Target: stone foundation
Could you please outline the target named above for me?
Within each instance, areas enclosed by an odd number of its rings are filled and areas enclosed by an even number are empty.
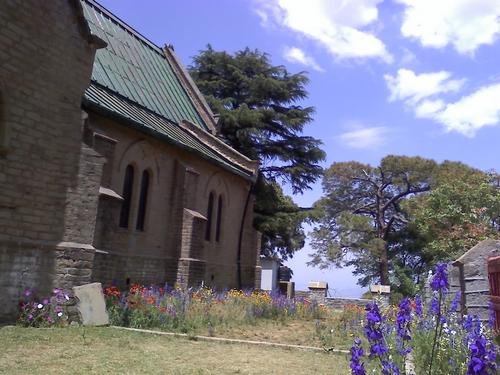
[[[94,260],[94,267],[92,277],[92,282],[101,282],[104,287],[111,285],[115,285],[121,288],[125,288],[132,283],[138,283],[146,285],[167,283],[174,286],[177,275],[177,260],[173,258],[159,258],[135,256],[130,256],[122,254],[113,254],[101,251],[97,251]]]
[[[17,305],[24,290],[28,288],[35,289],[40,296],[50,296],[54,287],[69,290],[74,286],[89,283],[90,279],[95,249],[75,244],[62,243],[57,245],[32,242],[15,242],[1,241],[0,246],[0,287],[2,291],[0,295],[0,321],[7,321],[15,319],[17,314]]]

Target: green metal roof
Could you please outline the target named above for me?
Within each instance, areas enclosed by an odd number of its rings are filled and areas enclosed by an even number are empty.
[[[168,142],[191,152],[249,180],[255,180],[254,171],[245,167],[210,147],[197,137],[180,126],[181,121],[186,120],[206,131],[207,127],[170,63],[162,50],[116,17],[93,0],[81,0],[85,16],[92,33],[106,42],[108,47],[97,50],[93,68],[91,83],[85,93],[83,101],[84,106],[144,133]]]
[[[218,153],[190,133],[178,125],[162,117],[118,94],[94,82],[93,81],[85,93],[84,100],[84,105],[103,115],[114,118],[119,121],[124,122],[137,130],[163,140],[194,153],[226,169],[247,179],[254,180],[253,172]]]
[[[99,37],[107,43],[107,47],[97,50],[92,75],[92,80],[107,88],[178,124],[183,120],[188,120],[203,129],[208,129],[206,125],[166,57],[162,49],[149,41],[104,8],[92,0],[81,0],[84,14],[92,33]]]

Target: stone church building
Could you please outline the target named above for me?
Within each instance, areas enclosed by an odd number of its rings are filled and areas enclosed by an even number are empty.
[[[260,279],[258,260],[260,235],[253,227],[251,186],[257,175],[258,163],[243,156],[216,137],[217,119],[170,47],[160,48],[92,0],[4,0],[0,7],[0,319],[15,315],[19,296],[25,288],[34,288],[46,295],[54,287],[66,288],[94,281],[122,286],[136,282],[177,284],[184,286],[206,284],[216,288],[253,287]]]

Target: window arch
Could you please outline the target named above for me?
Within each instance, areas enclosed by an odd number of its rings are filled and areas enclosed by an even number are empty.
[[[216,229],[216,242],[218,242],[220,241],[221,229],[221,225],[223,209],[223,202],[222,195],[219,195],[218,202],[217,214]]]
[[[148,195],[149,188],[150,182],[150,173],[145,169],[142,174],[141,185],[139,200],[138,216],[137,217],[136,229],[140,231],[144,231],[144,227],[146,214]]]
[[[130,212],[132,195],[133,191],[134,175],[134,168],[131,164],[126,167],[125,173],[122,196],[123,198],[121,210],[120,215],[119,226],[123,228],[128,228]]]
[[[210,192],[208,201],[207,216],[206,228],[205,235],[205,240],[210,242],[211,238],[212,220],[213,212],[214,200],[215,196],[214,192]]]

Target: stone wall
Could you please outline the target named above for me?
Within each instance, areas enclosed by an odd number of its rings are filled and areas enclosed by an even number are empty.
[[[113,121],[89,110],[88,128],[92,146],[96,149],[96,138],[113,140],[112,156],[108,148],[102,181],[108,181],[108,188],[118,196],[122,193],[125,168],[130,165],[134,166],[135,173],[129,228],[118,227],[120,201],[102,197],[99,202],[99,211],[94,242],[94,246],[100,253],[95,257],[98,263],[105,258],[122,259],[111,263],[129,264],[131,259],[137,256],[147,259],[159,259],[158,264],[164,261],[169,264],[162,278],[156,279],[157,283],[176,281],[183,284],[198,285],[202,282],[215,288],[237,288],[238,280],[236,267],[241,225],[243,220],[241,271],[243,287],[254,287],[257,255],[260,244],[260,236],[253,227],[252,200],[244,218],[244,208],[250,186],[250,182],[189,152],[131,129],[126,124]],[[110,279],[122,286],[128,278],[132,282],[143,282],[148,278],[138,277],[129,267],[110,267],[110,275],[105,275],[104,267],[97,265],[93,279],[105,285]],[[151,181],[144,232],[135,229],[138,205],[138,193],[140,189],[140,176],[143,170],[151,171]],[[206,219],[209,193],[214,191],[215,199],[212,221],[212,235],[209,241],[205,240]],[[224,202],[219,242],[215,237],[218,197]],[[178,270],[170,266],[171,260],[178,260]],[[160,269],[159,265],[154,274],[161,276]]]
[[[89,282],[93,266],[94,250],[90,248],[80,247],[45,245],[39,242],[1,241],[0,246],[0,285],[2,289],[0,296],[0,321],[9,320],[17,315],[17,304],[22,293],[26,288],[34,289],[42,296],[49,296],[54,286],[68,290],[75,285],[81,285]]]
[[[335,309],[342,309],[349,305],[353,305],[363,307],[372,301],[371,299],[353,298],[331,297],[325,297],[324,292],[320,293],[308,291],[295,291],[295,298],[302,298],[313,299],[319,303],[323,304]]]
[[[94,259],[92,281],[101,282],[103,286],[116,285],[121,288],[125,288],[132,283],[136,282],[141,283],[146,285],[151,284],[167,283],[172,286],[175,284],[177,275],[178,258],[159,258],[140,256],[129,256],[121,254],[114,254],[101,251],[96,251]],[[140,248],[137,252],[140,253]]]
[[[215,287],[236,287],[238,278],[236,269],[241,223],[244,223],[241,270],[245,288],[254,285],[258,235],[252,227],[251,207],[244,218],[244,209],[250,182],[203,159],[198,155],[150,137],[94,113],[82,113],[81,102],[83,94],[89,83],[95,51],[103,42],[90,35],[78,0],[57,1],[5,0],[1,4],[0,24],[0,288],[6,292],[0,294],[0,319],[12,315],[23,288],[36,286],[43,294],[55,287],[67,288],[93,280],[121,285],[133,282],[152,283],[173,282],[188,278],[188,284],[198,284],[202,281]],[[212,191],[225,202],[220,240],[205,241],[203,235],[208,196]],[[129,228],[119,228],[118,221],[121,206],[124,172],[129,163],[136,169]],[[140,177],[144,170],[149,170],[151,177],[145,226],[144,230],[136,230]],[[221,142],[184,124],[185,131],[194,132],[212,145],[223,148],[233,156]],[[191,210],[199,218],[189,223],[184,219],[185,208]],[[255,162],[242,158],[241,163],[255,166]],[[189,256],[180,254],[189,245]]]
[[[81,135],[81,98],[89,82],[97,40],[91,37],[82,21],[80,4],[76,1],[41,2],[34,0],[7,0],[2,2],[0,16],[0,83],[2,134],[0,158],[0,289],[0,320],[12,315],[17,301],[24,287],[36,287],[48,291],[54,286],[73,282],[78,283],[88,279],[88,262],[93,256],[92,248],[76,243],[89,234],[81,232],[73,239],[67,223],[75,215],[73,209],[67,206],[70,194],[72,200],[81,198],[78,183]],[[74,265],[83,270],[76,272]]]
[[[496,240],[485,240],[475,246],[454,262],[450,268],[450,292],[453,293],[457,291],[462,291],[462,308],[464,313],[469,314],[476,314],[483,320],[488,320],[489,316],[490,292],[487,267],[487,262],[489,257],[500,256],[500,241]]]

